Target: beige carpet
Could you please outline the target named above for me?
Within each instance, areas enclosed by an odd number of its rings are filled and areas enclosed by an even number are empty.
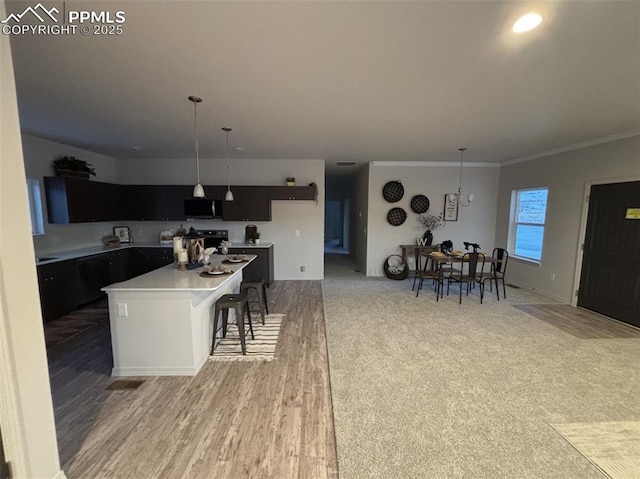
[[[560,434],[574,447],[612,479],[640,479],[640,422],[608,422],[604,423],[554,424],[554,429]]]
[[[460,306],[456,295],[437,302],[428,288],[418,299],[411,291],[411,282],[347,275],[348,268],[337,268],[344,274],[331,277],[333,266],[326,268],[324,295],[330,373],[340,474],[342,479],[365,478],[468,478],[603,479],[603,473],[553,430],[550,424],[613,421],[624,422],[640,420],[640,367],[640,339],[583,340],[515,308],[511,304],[548,304],[550,299],[530,290],[507,288],[508,299],[499,302],[490,294],[481,306],[477,295],[465,296]]]
[[[243,355],[238,330],[236,324],[230,324],[228,328],[226,337],[221,339],[214,349],[213,354],[209,358],[210,361],[268,361],[274,359],[274,356],[284,314],[269,314],[265,316],[265,325],[262,324],[259,315],[253,318],[253,329],[255,339],[251,339],[251,333],[247,330],[245,338],[246,355]]]

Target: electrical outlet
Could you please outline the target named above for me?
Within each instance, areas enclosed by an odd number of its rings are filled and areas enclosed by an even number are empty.
[[[306,268],[303,264],[301,267],[300,265],[300,270],[301,272],[305,272],[306,270]]]
[[[117,303],[117,312],[119,317],[127,317],[128,315],[128,311],[127,304],[125,303]]]
[[[300,230],[296,229],[295,232],[295,236],[300,236]]]
[[[553,273],[550,274],[550,279],[551,281],[555,281],[555,274]]]

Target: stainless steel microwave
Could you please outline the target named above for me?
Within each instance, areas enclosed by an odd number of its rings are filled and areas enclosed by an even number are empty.
[[[211,219],[222,218],[222,207],[223,203],[221,200],[201,199],[198,198],[194,199],[184,199],[184,210],[186,218],[191,219]]]

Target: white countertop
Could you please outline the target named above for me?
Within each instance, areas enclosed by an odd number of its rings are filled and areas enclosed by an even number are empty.
[[[249,243],[241,242],[232,242],[230,245],[231,248],[267,248],[273,245],[275,243],[271,242],[262,242],[262,241],[258,244]]]
[[[203,267],[190,270],[181,271],[172,264],[133,278],[129,280],[104,287],[102,291],[109,293],[113,292],[170,291],[214,291],[224,284],[228,280],[236,277],[245,266],[255,259],[256,255],[247,255],[247,262],[224,264],[225,268],[233,270],[234,274],[228,274],[201,278],[200,273],[204,271]],[[211,265],[218,265],[224,260],[233,255],[225,256],[212,256]]]
[[[135,243],[127,243],[116,246],[110,246],[100,245],[78,249],[55,252],[43,254],[38,254],[35,258],[51,258],[49,259],[36,262],[37,266],[68,260],[76,259],[93,255],[111,252],[129,248],[141,247],[146,248],[152,247],[157,248],[173,248],[172,244],[166,245],[162,245],[156,242],[152,243],[137,242]],[[271,242],[262,242],[258,245],[240,242],[233,242],[230,247],[235,248],[268,248],[274,244]]]

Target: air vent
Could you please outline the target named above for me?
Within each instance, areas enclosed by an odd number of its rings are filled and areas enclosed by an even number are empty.
[[[358,163],[355,161],[339,161],[335,164],[338,166],[354,166]]]

